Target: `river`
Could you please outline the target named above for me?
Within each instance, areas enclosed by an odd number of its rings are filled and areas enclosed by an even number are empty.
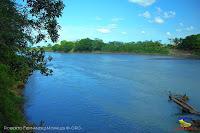
[[[38,72],[34,72],[32,76],[30,76],[27,82],[24,94],[26,100],[24,109],[27,120],[38,125],[43,120],[45,126],[60,127],[70,127],[69,132],[105,133],[119,133],[142,132],[162,133],[167,132],[176,132],[179,126],[178,121],[181,112],[177,105],[168,101],[168,91],[181,94],[186,94],[190,96],[189,102],[200,111],[200,60],[179,58],[175,57],[163,56],[139,55],[123,54],[75,54],[53,53],[46,53],[54,58],[49,64],[48,62],[48,67],[54,71],[52,76],[45,77]],[[52,132],[52,130],[47,130],[47,132]],[[192,117],[196,116],[188,116]]]

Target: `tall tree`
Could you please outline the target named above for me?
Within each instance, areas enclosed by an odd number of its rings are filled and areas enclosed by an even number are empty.
[[[0,62],[8,65],[14,70],[20,69],[19,62],[11,59],[7,61],[8,56],[21,56],[27,59],[26,62],[32,70],[40,70],[44,74],[48,74],[52,71],[46,67],[47,60],[45,58],[43,49],[31,49],[30,46],[40,42],[48,39],[48,38],[52,40],[52,42],[56,42],[59,36],[58,31],[60,27],[58,24],[57,19],[61,16],[64,5],[61,0],[24,0],[17,4],[15,0],[1,0],[0,3],[0,58]]]

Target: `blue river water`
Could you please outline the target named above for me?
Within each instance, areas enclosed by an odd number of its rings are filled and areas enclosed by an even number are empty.
[[[26,100],[24,110],[28,120],[38,126],[43,120],[45,126],[58,127],[71,127],[67,130],[60,130],[59,132],[109,133],[129,133],[146,132],[153,133],[180,132],[176,129],[179,127],[178,118],[182,114],[177,105],[168,101],[168,91],[181,94],[186,94],[190,96],[189,102],[200,111],[200,60],[179,58],[166,56],[134,55],[124,54],[75,54],[53,53],[46,53],[54,58],[49,64],[48,62],[48,67],[54,71],[52,76],[44,76],[36,72],[28,79],[24,93]],[[46,130],[46,132],[58,132],[54,130]],[[192,118],[197,116],[188,116]],[[73,127],[79,127],[76,129]]]

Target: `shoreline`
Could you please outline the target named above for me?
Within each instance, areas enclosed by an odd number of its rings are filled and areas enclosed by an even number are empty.
[[[132,55],[142,55],[157,56],[167,56],[172,57],[183,58],[196,59],[200,59],[200,55],[196,55],[191,53],[191,52],[186,51],[174,50],[170,50],[169,53],[169,54],[152,53],[142,53],[126,52],[106,52],[100,51],[84,52],[72,52],[56,51],[44,51],[47,52],[59,53],[70,54],[122,54],[127,55],[125,54]]]
[[[31,73],[31,71],[27,70],[22,70],[23,75],[21,75],[22,77],[20,78],[13,75],[15,73],[9,73],[9,72],[8,68],[4,68],[4,72],[3,70],[1,74],[2,74],[9,78],[9,82],[12,82],[9,84],[6,83],[7,79],[2,80],[7,84],[3,84],[1,85],[5,87],[4,88],[0,90],[0,91],[4,93],[4,96],[1,97],[2,101],[0,101],[1,105],[1,114],[3,111],[4,115],[0,122],[0,131],[9,132],[9,127],[14,127],[33,126],[33,124],[29,122],[26,116],[24,111],[24,107],[26,100],[24,94],[25,86],[29,77],[29,76]]]

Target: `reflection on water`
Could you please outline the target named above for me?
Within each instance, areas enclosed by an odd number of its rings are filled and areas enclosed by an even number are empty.
[[[125,133],[134,132],[173,132],[178,127],[177,118],[180,111],[176,105],[168,101],[168,91],[180,93],[187,93],[191,98],[189,102],[193,104],[196,108],[200,110],[200,106],[199,97],[200,91],[199,87],[200,83],[200,61],[198,60],[183,59],[180,60],[173,57],[132,55],[108,54],[72,54],[48,53],[55,59],[47,65],[54,71],[53,76],[45,77],[36,72],[30,77],[26,86],[25,95],[27,100],[25,106],[25,112],[29,121],[39,124],[41,120],[45,121],[45,124],[49,126],[56,126],[79,125],[83,129],[79,132],[89,132],[93,133],[110,132],[108,133],[117,132]]]

